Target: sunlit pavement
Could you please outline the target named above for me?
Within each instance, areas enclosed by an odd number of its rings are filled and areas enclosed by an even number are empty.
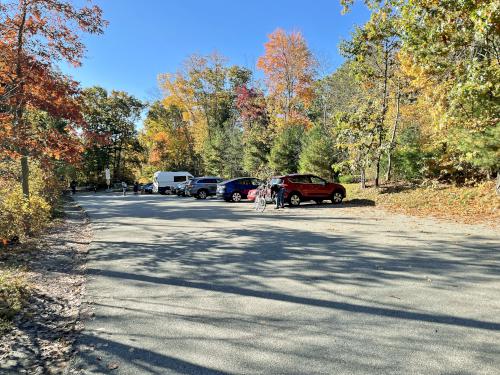
[[[88,321],[79,341],[79,354],[71,369],[85,373],[109,373],[114,366],[113,374],[467,374],[500,374],[500,235],[491,229],[384,214],[374,207],[322,206],[309,205],[296,209],[255,213],[249,203],[231,204],[210,199],[206,201],[157,195],[121,196],[114,194],[87,194],[76,197],[92,219],[95,239],[89,254],[87,295],[96,315]]]

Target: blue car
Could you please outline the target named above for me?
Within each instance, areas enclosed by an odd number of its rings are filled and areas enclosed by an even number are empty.
[[[217,185],[217,197],[229,201],[238,202],[246,198],[249,191],[255,189],[263,183],[263,182],[255,178],[245,177],[241,178],[237,178],[225,181]]]

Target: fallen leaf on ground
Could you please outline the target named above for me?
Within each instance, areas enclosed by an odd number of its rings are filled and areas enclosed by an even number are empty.
[[[108,369],[113,370],[118,368],[119,366],[119,364],[115,362],[110,362],[107,367]]]

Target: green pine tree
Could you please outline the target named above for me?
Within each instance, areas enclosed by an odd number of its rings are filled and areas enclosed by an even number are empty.
[[[302,173],[313,173],[326,179],[335,180],[335,171],[333,166],[337,161],[333,138],[325,131],[323,126],[316,124],[307,134],[304,143],[299,162],[299,171]]]
[[[252,176],[261,176],[266,171],[270,152],[268,130],[263,126],[255,125],[246,132],[244,142],[243,166],[245,171]]]
[[[270,153],[269,163],[272,170],[276,173],[288,174],[297,172],[299,165],[299,159],[302,147],[302,140],[304,133],[304,127],[301,125],[291,125],[284,128],[281,133],[276,138]]]
[[[206,174],[220,176],[226,178],[239,177],[242,173],[243,152],[242,133],[240,129],[226,123],[223,127],[214,129],[212,139],[206,141],[203,155]]]

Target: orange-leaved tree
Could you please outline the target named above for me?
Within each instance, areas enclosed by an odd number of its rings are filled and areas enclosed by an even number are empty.
[[[265,74],[269,93],[274,103],[273,111],[275,115],[284,119],[284,123],[292,122],[297,118],[306,118],[302,114],[304,108],[308,107],[312,99],[313,93],[312,85],[314,80],[315,70],[317,63],[307,45],[305,40],[300,32],[294,32],[287,34],[283,29],[278,29],[269,35],[269,39],[265,46],[265,54],[258,59],[257,67],[263,70]]]
[[[90,5],[78,8],[69,0],[11,0],[2,2],[0,9],[0,132],[1,137],[0,152],[21,159],[23,188],[24,196],[29,197],[28,175],[28,156],[46,155],[58,158],[75,155],[76,129],[83,126],[77,98],[78,83],[59,73],[54,64],[64,61],[79,67],[86,48],[80,39],[79,32],[102,33],[106,23],[102,17],[102,12],[99,7]],[[42,111],[55,119],[62,120],[64,125],[44,127],[37,123],[33,123],[31,113]]]

